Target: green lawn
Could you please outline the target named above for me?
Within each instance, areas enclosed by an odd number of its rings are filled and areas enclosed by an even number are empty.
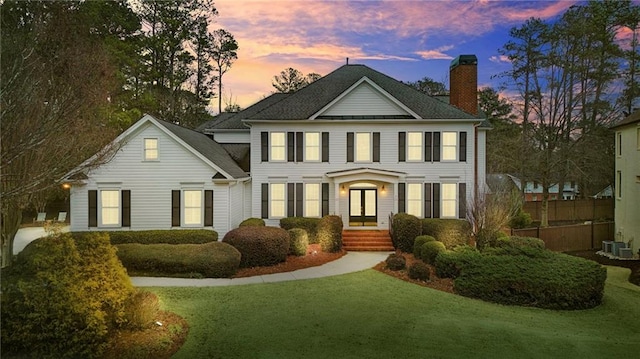
[[[407,283],[372,270],[335,277],[270,284],[209,288],[152,288],[160,297],[164,308],[184,316],[191,326],[188,339],[175,358],[481,358],[630,358],[640,356],[640,288],[627,282],[629,269],[610,267],[603,304],[595,309],[580,311],[557,311],[497,305],[445,293]]]

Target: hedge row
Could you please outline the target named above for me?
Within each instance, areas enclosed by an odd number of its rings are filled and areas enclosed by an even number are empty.
[[[421,220],[422,227],[420,232],[424,235],[429,235],[434,237],[439,241],[443,243],[446,247],[450,249],[456,246],[467,244],[468,241],[471,235],[471,226],[468,221],[459,219],[432,219],[429,218]]]
[[[271,266],[286,261],[287,255],[289,251],[290,243],[289,233],[282,228],[253,226],[240,227],[228,232],[224,237],[222,242],[229,244],[237,249],[241,253],[240,267]]]
[[[132,243],[115,245],[118,249],[118,256],[125,267],[130,271],[150,272],[156,275],[200,277],[213,278],[225,278],[233,276],[238,270],[240,263],[240,252],[229,244],[218,242],[210,242],[201,244],[144,244]]]
[[[199,244],[218,241],[218,233],[214,231],[202,229],[190,230],[176,229],[174,230],[156,230],[134,231],[108,231],[110,239],[112,245],[131,243],[148,244]],[[74,238],[80,239],[97,232],[73,232]]]
[[[289,253],[298,256],[303,256],[306,254],[309,243],[307,232],[303,229],[299,228],[294,228],[289,230],[288,230],[290,241]]]
[[[280,227],[286,230],[297,228],[304,229],[307,233],[310,244],[318,244],[317,231],[317,227],[321,219],[319,218],[293,217],[287,217],[280,219]]]
[[[246,219],[239,224],[239,227],[248,226],[265,226],[265,222],[263,219],[259,218],[249,218],[247,219]]]
[[[81,240],[75,241],[71,234],[66,233],[51,237],[36,239],[18,254],[15,264],[3,270],[2,277],[1,316],[1,342],[3,355],[15,355],[19,357],[62,358],[88,358],[99,357],[102,353],[107,339],[115,329],[127,325],[126,304],[135,291],[125,270],[116,256],[116,249],[110,245],[108,235],[104,233],[93,233],[84,235]]]

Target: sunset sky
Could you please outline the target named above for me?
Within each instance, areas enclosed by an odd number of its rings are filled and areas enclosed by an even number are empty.
[[[236,103],[245,108],[273,92],[272,78],[289,66],[306,73],[314,72],[325,75],[344,64],[347,57],[350,63],[364,64],[402,81],[415,81],[426,76],[448,84],[448,67],[451,59],[461,54],[476,54],[479,60],[479,86],[498,86],[501,80],[490,78],[510,68],[497,51],[507,42],[509,29],[523,24],[529,17],[556,18],[577,1],[503,1],[487,0],[465,1],[410,1],[400,0],[378,1],[325,1],[293,0],[277,1],[217,0],[215,4],[219,14],[214,27],[222,27],[234,35],[239,45],[238,59],[223,79],[224,91],[223,101]]]

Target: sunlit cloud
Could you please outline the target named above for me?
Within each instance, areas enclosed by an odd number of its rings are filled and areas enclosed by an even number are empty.
[[[489,61],[496,63],[511,63],[511,62],[508,57],[509,56],[503,55],[498,55],[494,56],[489,57]]]

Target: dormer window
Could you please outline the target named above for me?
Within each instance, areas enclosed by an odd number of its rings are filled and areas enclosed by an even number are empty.
[[[158,139],[156,138],[145,138],[144,141],[144,160],[147,161],[157,161],[158,159]]]

